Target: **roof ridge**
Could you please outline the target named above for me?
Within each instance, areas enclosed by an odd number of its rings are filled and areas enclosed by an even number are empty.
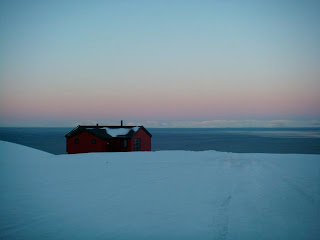
[[[79,125],[79,126],[70,131],[69,133],[64,136],[68,138],[78,134],[84,131],[87,131],[93,134],[103,138],[117,137],[127,137],[131,138],[141,129],[145,131],[151,138],[152,135],[142,126],[109,126],[83,125]],[[127,129],[127,133],[122,134],[114,132],[121,129]],[[111,133],[108,129],[108,128],[113,131]],[[136,128],[138,129],[133,129]]]
[[[99,126],[93,125],[79,125],[79,127],[83,127],[98,128],[106,127],[121,128],[127,128],[140,127],[144,127],[142,126],[116,126],[108,125],[110,126],[104,125],[97,125]]]

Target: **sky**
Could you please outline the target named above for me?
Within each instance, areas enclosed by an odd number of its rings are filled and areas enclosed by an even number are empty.
[[[122,119],[128,124],[142,124],[152,127],[299,127],[320,126],[320,1],[246,0],[180,1],[13,1],[0,1],[0,126],[73,126],[79,124],[116,124]]]

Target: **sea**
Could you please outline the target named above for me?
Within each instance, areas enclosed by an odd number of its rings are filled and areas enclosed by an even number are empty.
[[[320,154],[320,128],[147,128],[152,135],[152,151],[175,150],[200,151],[209,150],[213,150],[225,152],[244,153],[277,153],[286,154],[290,153],[299,154]],[[20,144],[55,154],[66,154],[66,146],[65,135],[73,128],[0,128],[0,140],[7,141]]]

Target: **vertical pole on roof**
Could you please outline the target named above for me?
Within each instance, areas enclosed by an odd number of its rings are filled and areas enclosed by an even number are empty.
[[[123,126],[123,120],[121,120],[121,126]]]

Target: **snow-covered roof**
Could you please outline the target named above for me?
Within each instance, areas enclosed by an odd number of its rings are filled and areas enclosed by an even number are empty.
[[[137,132],[140,128],[140,127],[124,128],[113,128],[105,127],[102,129],[105,129],[106,133],[113,137],[123,136],[126,135],[132,130],[135,132]]]
[[[90,133],[103,139],[107,138],[120,137],[130,138],[134,136],[140,129],[144,129],[144,130],[148,135],[153,136],[142,126],[83,126],[79,125],[78,127],[74,129],[65,136],[68,138],[74,136],[84,131],[90,132]]]

